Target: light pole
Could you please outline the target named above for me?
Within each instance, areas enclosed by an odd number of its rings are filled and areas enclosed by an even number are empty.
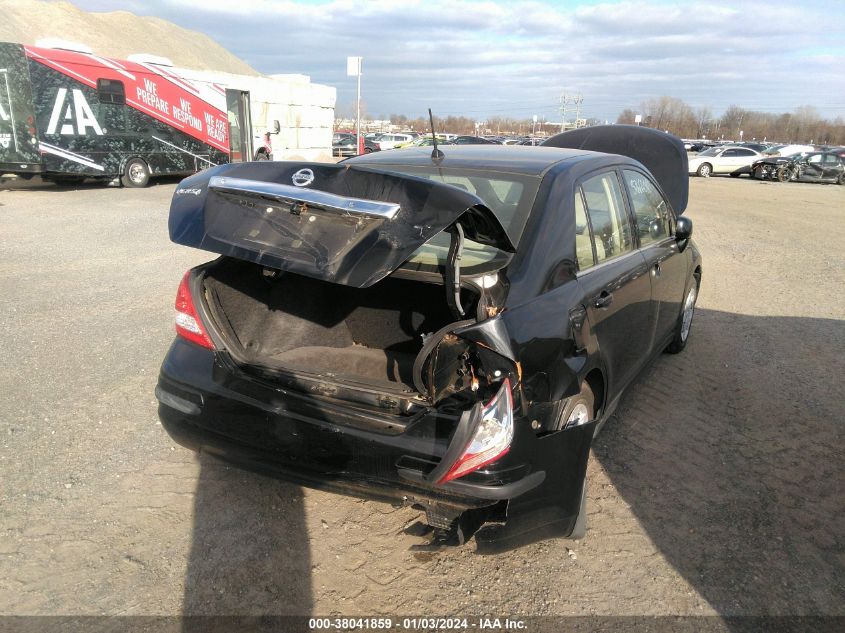
[[[356,142],[358,154],[362,154],[364,150],[363,145],[363,141],[361,135],[361,118],[360,113],[361,91],[362,57],[347,57],[347,76],[357,76],[357,82],[356,115]]]

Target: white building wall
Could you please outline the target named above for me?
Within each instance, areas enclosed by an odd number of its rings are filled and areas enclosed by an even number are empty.
[[[279,120],[280,133],[271,135],[274,159],[330,160],[336,98],[336,88],[311,82],[306,75],[278,75],[258,77],[185,69],[172,69],[178,74],[192,81],[213,82],[229,88],[248,91],[250,95],[254,147],[259,147],[265,132],[273,130],[273,122]]]

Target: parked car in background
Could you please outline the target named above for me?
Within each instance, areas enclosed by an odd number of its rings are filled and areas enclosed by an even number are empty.
[[[492,144],[500,144],[496,142],[482,137],[466,135],[460,135],[451,140],[451,143],[455,145],[469,145]]]
[[[810,145],[790,144],[786,145],[775,145],[762,152],[768,155],[787,156],[803,152],[811,152],[816,151],[814,147]]]
[[[408,144],[414,141],[414,137],[406,134],[384,134],[378,139],[377,144],[381,150],[385,150],[392,149],[400,145]]]
[[[665,351],[679,353],[688,342],[702,271],[702,259],[691,238],[692,222],[682,215],[689,194],[684,151],[678,140],[655,130],[589,129],[599,145],[563,134],[546,141],[560,144],[541,148],[449,145],[436,161],[425,147],[360,156],[338,164],[281,162],[241,163],[206,170],[180,184],[172,200],[169,224],[172,241],[216,253],[218,257],[185,273],[177,292],[176,338],[163,362],[156,391],[163,426],[177,442],[245,467],[322,489],[408,505],[423,510],[437,543],[462,543],[474,534],[481,543],[517,543],[527,534],[580,538],[586,529],[585,477],[592,438],[649,360]],[[599,147],[633,154],[602,153]]]
[[[746,142],[737,144],[739,146],[749,148],[762,153],[771,146],[766,143]]]
[[[812,182],[845,184],[845,159],[836,152],[800,152],[787,157],[770,157],[755,162],[752,166],[754,178],[763,179],[773,179],[783,182],[791,181]]]
[[[708,149],[689,159],[689,174],[706,177],[716,174],[728,174],[734,177],[744,174],[751,174],[751,164],[762,157],[761,153],[747,147],[735,146],[721,146]]]
[[[717,145],[715,143],[707,142],[696,142],[691,145],[689,151],[697,153],[704,151],[712,147],[714,147]]]
[[[346,157],[358,155],[358,146],[356,142],[356,137],[354,134],[340,133],[333,134],[332,145],[332,150],[333,156]],[[364,136],[364,153],[370,153],[374,151],[379,151],[379,145]]]

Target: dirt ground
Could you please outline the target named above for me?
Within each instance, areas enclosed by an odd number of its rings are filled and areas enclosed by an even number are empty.
[[[845,614],[845,471],[844,467],[845,377],[845,187],[757,182],[744,178],[693,178],[688,212],[704,259],[703,283],[689,346],[682,355],[659,357],[633,386],[595,444],[588,472],[589,532],[583,541],[547,540],[499,555],[477,555],[474,544],[430,555],[408,551],[418,539],[401,533],[420,513],[309,490],[240,471],[177,447],[159,426],[153,392],[159,365],[173,336],[172,313],[176,287],[184,270],[211,257],[168,242],[166,219],[173,182],[138,191],[87,186],[65,190],[48,185],[9,190],[0,185],[0,504],[0,614],[415,614],[419,615],[670,614]]]

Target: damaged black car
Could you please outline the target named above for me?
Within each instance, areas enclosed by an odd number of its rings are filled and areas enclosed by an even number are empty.
[[[538,148],[487,145],[422,148],[376,153],[333,164],[275,162],[224,164],[183,180],[174,193],[168,225],[173,242],[219,254],[219,258],[187,271],[176,293],[176,337],[163,362],[156,392],[162,424],[177,442],[250,469],[315,488],[413,506],[425,512],[433,544],[463,543],[474,534],[480,547],[514,544],[548,536],[580,538],[586,528],[585,473],[592,439],[644,365],[661,351],[680,352],[688,340],[702,269],[685,210],[688,184],[686,154],[679,139],[641,127],[610,126],[562,134]]]

